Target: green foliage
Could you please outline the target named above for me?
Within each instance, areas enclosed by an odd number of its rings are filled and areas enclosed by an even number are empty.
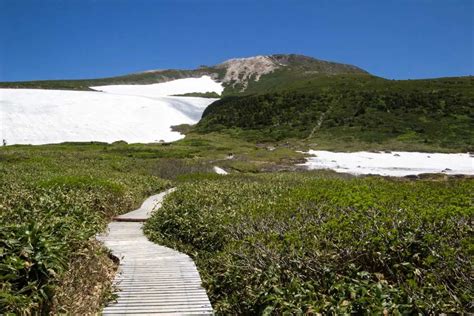
[[[190,92],[192,93],[178,94],[174,96],[178,96],[195,97],[212,98],[219,98],[220,96],[218,93],[214,92],[203,92],[205,93],[199,92]]]
[[[472,312],[472,298],[474,294],[472,271],[472,222],[474,214],[471,195],[474,188],[472,180],[422,181],[393,180],[373,177],[343,179],[330,173],[288,173],[251,176],[247,175],[189,179],[165,201],[163,208],[148,221],[145,227],[146,234],[153,240],[185,251],[195,258],[214,307],[221,314],[334,314],[357,313],[427,314]]]
[[[141,170],[128,163],[128,168],[116,158],[105,160],[104,156],[70,150],[80,145],[59,145],[59,151],[51,150],[56,147],[7,147],[2,149],[0,155],[0,314],[33,314],[48,313],[56,293],[63,291],[59,286],[64,275],[80,256],[84,249],[89,248],[95,234],[103,230],[110,218],[118,213],[130,210],[139,205],[144,197],[167,186],[167,182],[153,176],[141,174]],[[89,278],[89,275],[78,275],[79,278]],[[81,284],[79,279],[74,282]]]
[[[203,132],[216,131],[225,131],[231,128],[240,128],[251,140],[281,140],[291,138],[322,140],[330,137],[331,141],[338,141],[372,143],[386,143],[396,141],[402,143],[410,143],[428,147],[464,150],[474,150],[474,114],[473,109],[474,97],[467,87],[473,86],[471,77],[455,80],[414,82],[411,87],[405,82],[395,82],[378,79],[368,79],[362,86],[358,87],[356,78],[352,78],[353,82],[351,86],[339,85],[345,78],[333,78],[326,88],[317,84],[301,89],[297,86],[286,86],[285,90],[272,93],[227,97],[213,103],[205,111],[195,130]]]
[[[175,131],[185,135],[189,133],[189,132],[193,130],[193,125],[187,124],[179,124],[181,125],[177,125],[171,126],[172,131]]]
[[[84,284],[94,289],[94,284],[84,280],[91,277],[86,268],[76,272],[67,271],[80,262],[87,262],[96,256],[104,262],[103,252],[96,254],[84,250],[96,249],[92,242],[95,235],[103,229],[112,216],[138,207],[145,197],[169,187],[170,183],[167,179],[185,182],[220,177],[211,172],[214,164],[219,164],[230,170],[270,164],[277,164],[284,160],[303,156],[291,150],[279,149],[271,152],[230,136],[211,133],[205,136],[193,133],[183,140],[167,144],[127,144],[121,141],[110,144],[94,142],[88,143],[68,143],[39,146],[3,146],[0,150],[0,314],[38,314],[49,310],[71,312],[60,306],[52,306],[56,301],[64,302],[69,292],[81,297],[77,291],[88,291]],[[236,157],[231,160],[226,159],[231,151]],[[97,266],[93,274],[104,269]],[[73,286],[66,290],[60,286]],[[103,279],[107,276],[95,276]]]

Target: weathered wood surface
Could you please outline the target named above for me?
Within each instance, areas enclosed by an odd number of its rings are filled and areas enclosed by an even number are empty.
[[[144,221],[150,217],[153,210],[158,209],[161,205],[163,198],[168,194],[174,191],[174,189],[170,189],[163,192],[152,196],[146,199],[138,209],[125,214],[120,215],[114,218],[115,221],[128,221],[126,220],[135,221]]]
[[[163,197],[171,191],[166,191],[147,199],[140,208],[132,212],[119,216],[118,221],[110,222],[108,235],[98,237],[120,260],[119,270],[114,282],[119,290],[116,302],[109,304],[103,311],[103,315],[130,315],[134,314],[149,315],[157,314],[162,315],[212,315],[212,308],[207,295],[201,284],[201,279],[194,263],[188,256],[172,249],[150,242],[144,235],[142,231],[142,223],[137,221],[144,220],[150,216],[152,209],[160,207]]]

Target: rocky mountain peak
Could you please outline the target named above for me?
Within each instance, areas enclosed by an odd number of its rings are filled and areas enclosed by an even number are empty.
[[[217,69],[225,69],[226,71],[224,76],[221,82],[230,83],[234,86],[241,83],[244,91],[247,86],[249,80],[253,80],[258,81],[261,76],[272,72],[282,66],[273,60],[271,56],[267,56],[259,55],[259,56],[243,58],[237,58],[228,60],[216,66]]]

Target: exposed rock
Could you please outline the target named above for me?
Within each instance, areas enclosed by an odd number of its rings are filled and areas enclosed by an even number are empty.
[[[217,69],[226,69],[226,72],[222,81],[224,83],[229,83],[234,87],[238,84],[242,84],[242,91],[246,89],[249,80],[253,80],[258,81],[262,75],[270,73],[283,65],[278,63],[270,56],[256,56],[254,57],[230,59],[216,66]]]

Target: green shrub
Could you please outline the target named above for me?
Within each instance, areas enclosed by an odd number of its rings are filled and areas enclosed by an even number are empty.
[[[167,186],[167,182],[156,177],[142,174],[140,169],[132,169],[116,159],[109,161],[98,155],[86,156],[81,151],[75,152],[69,157],[66,149],[59,154],[41,147],[33,147],[24,149],[6,148],[2,152],[4,158],[0,160],[0,314],[45,314],[49,313],[56,294],[61,294],[71,290],[60,288],[73,282],[62,282],[66,272],[72,267],[76,259],[87,260],[79,256],[86,249],[90,249],[96,234],[104,229],[111,216],[137,207],[144,197],[154,192],[158,192]],[[76,273],[75,284],[81,284],[82,280],[90,276]],[[91,294],[85,290],[77,296]],[[101,252],[100,256],[107,258],[105,253]],[[83,268],[83,273],[89,270]]]
[[[422,181],[389,180],[380,178],[363,178],[341,179],[327,174],[323,177],[306,174],[282,174],[245,176],[230,176],[186,182],[166,200],[163,207],[145,226],[146,234],[154,240],[180,249],[194,256],[215,309],[221,314],[344,313],[418,313],[463,312],[472,311],[473,284],[472,271],[472,223],[474,212],[471,195],[474,188],[472,180]]]
[[[195,126],[197,131],[204,132],[242,129],[242,134],[253,140],[279,140],[293,138],[335,139],[341,141],[346,137],[353,137],[357,140],[372,143],[388,142],[396,140],[403,143],[430,144],[446,148],[469,151],[473,148],[474,113],[472,107],[474,100],[471,90],[472,78],[468,77],[462,79],[453,86],[449,80],[403,81],[370,80],[366,77],[354,78],[345,85],[339,86],[338,81],[343,79],[339,77],[329,79],[319,78],[319,84],[307,87],[292,86],[290,83],[276,91],[239,96],[227,96],[213,103],[204,111],[202,120]],[[366,80],[366,84],[358,86]]]

